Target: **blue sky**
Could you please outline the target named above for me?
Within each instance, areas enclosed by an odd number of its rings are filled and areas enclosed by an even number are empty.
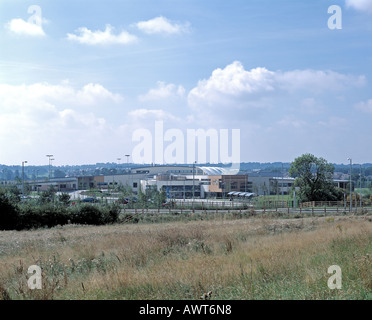
[[[178,129],[185,133],[189,129],[240,129],[240,160],[265,162],[290,161],[304,153],[310,153],[336,163],[346,163],[349,156],[356,163],[372,162],[371,134],[372,106],[372,0],[307,0],[181,1],[20,1],[2,0],[0,4],[0,164],[18,164],[25,160],[32,164],[47,164],[46,154],[54,154],[54,165],[113,162],[132,152],[137,143],[131,137],[136,129],[154,130],[155,121],[163,121],[165,129]],[[338,5],[342,11],[342,29],[328,29],[328,7]],[[40,15],[28,10],[33,4],[42,10]],[[30,18],[42,16],[39,22]]]

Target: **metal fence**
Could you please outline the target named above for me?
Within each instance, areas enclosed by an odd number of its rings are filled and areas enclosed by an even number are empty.
[[[158,207],[159,208],[149,207],[129,207],[124,205],[122,208],[124,213],[146,214],[151,213],[178,214],[194,212],[207,214],[210,213],[228,213],[232,212],[239,213],[247,213],[250,215],[257,215],[271,213],[279,216],[286,214],[300,217],[311,216],[320,216],[346,214],[372,214],[372,206],[353,207],[351,211],[349,206],[343,202],[316,202],[304,203],[296,207],[292,201],[275,201],[256,203],[242,202],[244,203],[232,202],[210,201],[206,202],[200,201],[193,204],[190,202],[175,202],[171,205]]]

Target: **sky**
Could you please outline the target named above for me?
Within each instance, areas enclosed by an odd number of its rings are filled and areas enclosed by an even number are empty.
[[[348,163],[348,157],[355,163],[372,163],[372,0],[212,0],[50,1],[0,0],[0,164],[15,165],[25,161],[33,165],[48,165],[47,153],[53,155],[53,165],[93,164],[103,162],[153,162],[161,164],[188,162],[193,156],[198,162],[199,148],[195,156],[186,147],[191,142],[187,132],[194,130],[217,133],[205,145],[195,144],[205,149],[208,162],[226,162],[221,155],[222,148],[232,156],[238,156],[241,162],[290,162],[307,152],[333,163]],[[209,150],[217,146],[219,159],[209,155]],[[222,144],[222,135],[228,132],[228,144]],[[234,144],[239,143],[239,152],[234,153]],[[240,133],[238,138],[233,139],[233,130]],[[155,132],[160,123],[163,132]]]

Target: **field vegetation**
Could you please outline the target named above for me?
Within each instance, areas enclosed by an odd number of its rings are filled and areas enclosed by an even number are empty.
[[[0,299],[9,299],[199,299],[372,299],[372,219],[371,215],[314,217],[292,219],[248,215],[243,217],[223,216],[194,221],[190,217],[181,221],[158,223],[145,222],[133,224],[121,223],[99,226],[72,224],[39,229],[18,231],[0,231]],[[27,284],[28,275],[27,270],[30,265],[39,265],[42,270],[42,289],[30,290]],[[339,265],[342,270],[342,290],[332,290],[326,285],[330,275],[326,272],[331,265]]]

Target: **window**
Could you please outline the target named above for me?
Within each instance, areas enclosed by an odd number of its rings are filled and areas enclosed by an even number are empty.
[[[133,188],[137,188],[137,183],[135,181],[133,184]]]

